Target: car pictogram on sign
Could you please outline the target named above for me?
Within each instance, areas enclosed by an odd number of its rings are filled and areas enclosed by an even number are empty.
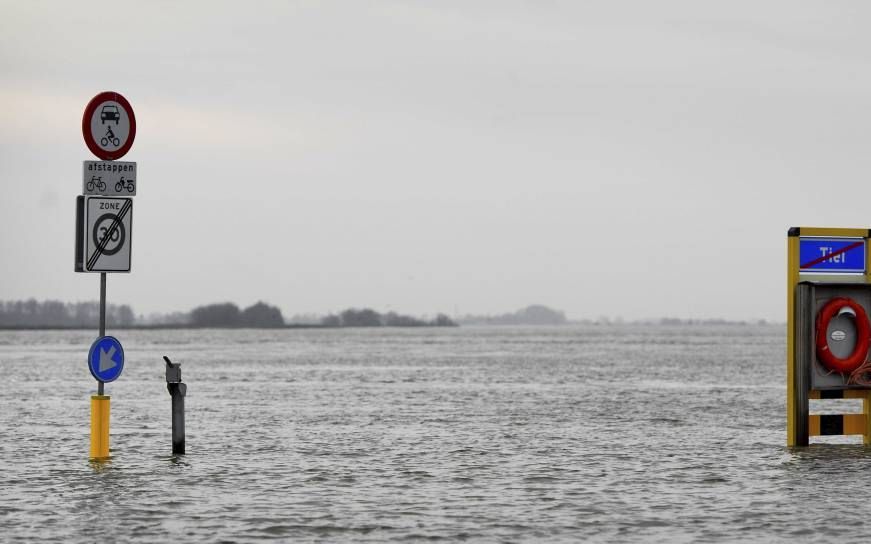
[[[117,106],[113,105],[106,105],[102,107],[100,118],[103,125],[107,120],[111,121],[114,120],[116,125],[119,123],[120,118],[120,114]]]

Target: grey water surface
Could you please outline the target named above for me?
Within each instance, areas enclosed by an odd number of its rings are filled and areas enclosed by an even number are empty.
[[[86,352],[96,333],[85,331],[0,332],[0,430],[0,541],[83,542],[104,541],[141,542],[352,541],[424,541],[790,542],[797,540],[867,542],[871,452],[853,437],[794,451],[785,447],[785,338],[783,326],[622,326],[422,329],[116,331],[128,358],[123,375],[105,388],[112,399],[112,460],[105,464],[88,463],[89,397],[96,387],[86,368]],[[187,456],[170,455],[170,403],[161,355],[180,363],[187,385]]]

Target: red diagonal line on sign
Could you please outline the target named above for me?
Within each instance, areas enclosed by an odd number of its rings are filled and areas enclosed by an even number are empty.
[[[848,245],[838,250],[815,259],[804,264],[800,266],[800,270],[801,269],[809,268],[831,258],[863,245],[865,241],[859,241]]]

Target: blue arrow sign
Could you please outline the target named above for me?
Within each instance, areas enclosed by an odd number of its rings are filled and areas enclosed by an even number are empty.
[[[88,362],[90,371],[94,378],[101,382],[110,382],[116,380],[120,375],[123,369],[124,363],[124,354],[123,349],[119,341],[115,338],[111,336],[104,336],[95,340],[89,351]]]

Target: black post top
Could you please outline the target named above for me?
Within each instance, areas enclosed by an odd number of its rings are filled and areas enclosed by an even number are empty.
[[[801,235],[801,227],[790,227],[788,230],[788,237],[797,237]],[[871,238],[871,229],[867,229],[866,233],[865,238]]]
[[[180,363],[173,364],[167,356],[162,357],[166,363],[166,382],[169,384],[179,383],[182,381]]]

